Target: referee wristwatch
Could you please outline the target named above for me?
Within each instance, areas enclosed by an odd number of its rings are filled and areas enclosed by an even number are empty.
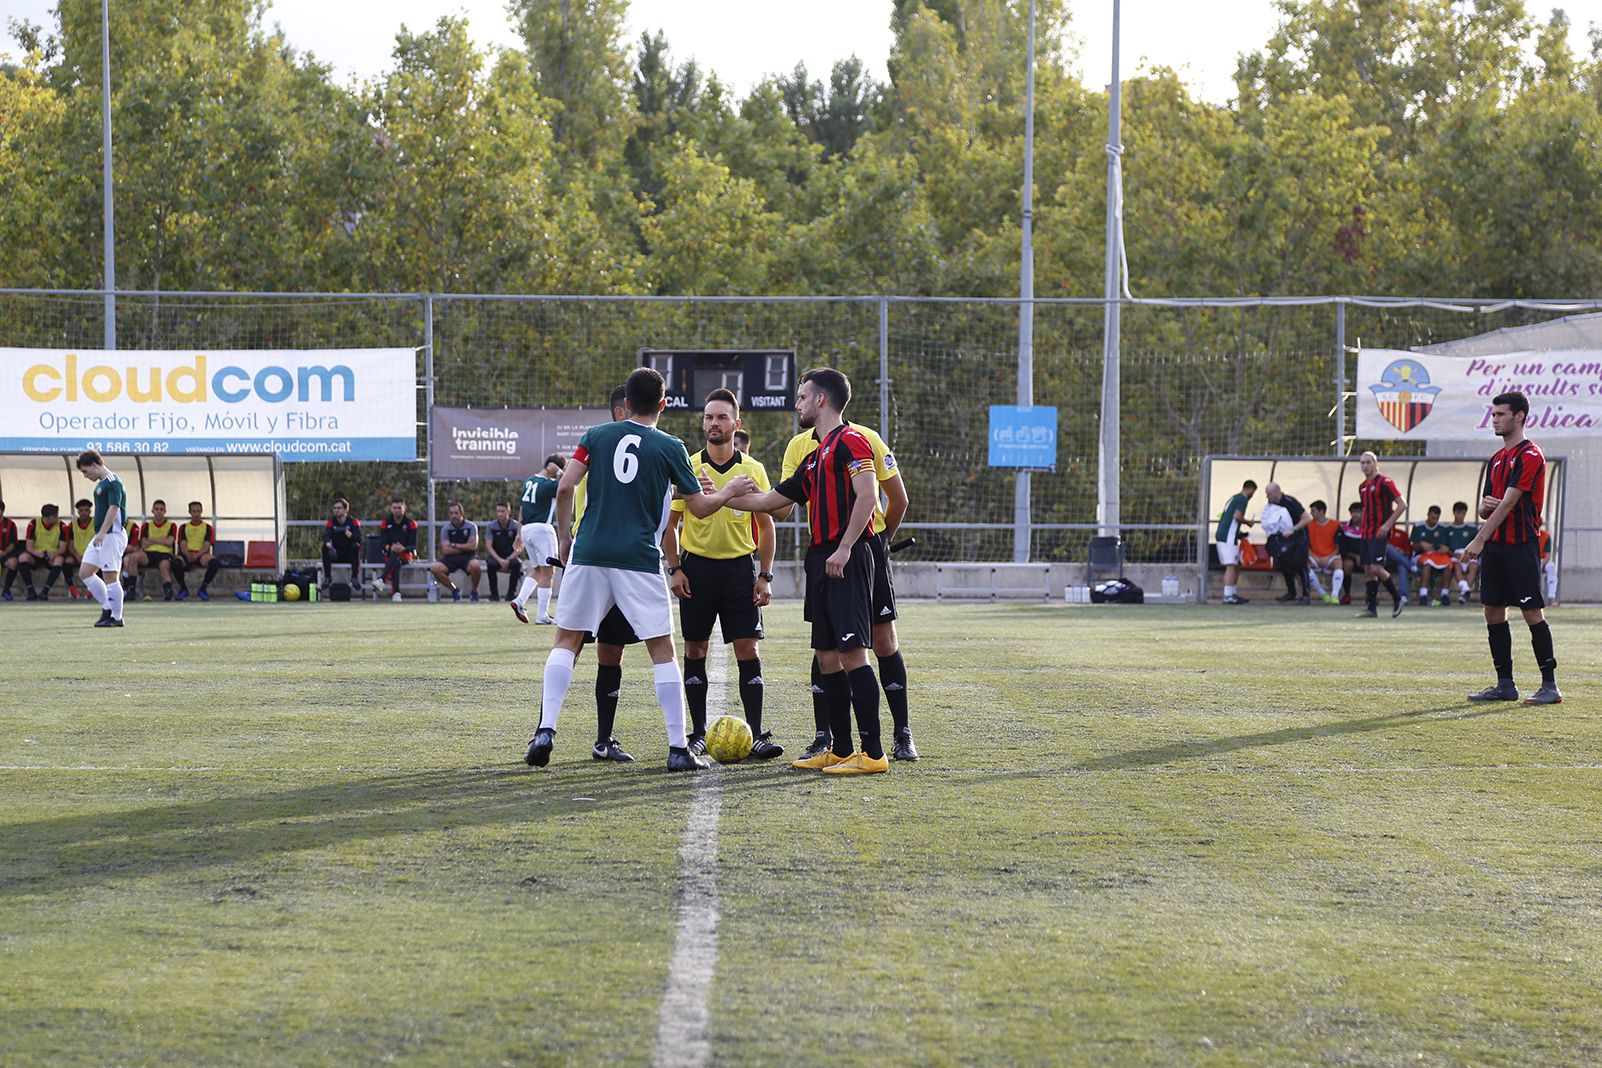
[[[680,565],[669,565],[666,569],[666,575],[671,576],[683,569]]]
[[[773,573],[769,572],[758,572],[757,578],[771,583],[773,581],[774,577]]]

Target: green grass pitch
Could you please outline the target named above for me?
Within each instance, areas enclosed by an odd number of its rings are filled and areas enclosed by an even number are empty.
[[[716,771],[719,935],[707,1007],[712,1065],[1144,1064],[1595,1064],[1602,1060],[1602,609],[1551,612],[1566,702],[1553,708],[1471,707],[1462,696],[1489,681],[1484,628],[1476,608],[1411,610],[1400,621],[1359,622],[1348,609],[908,605],[901,621],[921,763],[846,781],[751,762]],[[639,760],[626,768],[591,762],[593,656],[581,658],[549,769],[522,765],[550,630],[516,625],[502,605],[132,605],[123,632],[90,630],[91,607],[4,605],[0,619],[0,1065],[650,1064],[678,921],[679,847],[697,786],[664,770],[665,740],[642,649],[627,655],[618,734]],[[764,658],[769,724],[794,752],[810,737],[805,639],[798,606],[771,609]],[[1521,685],[1536,682],[1524,627],[1514,624]]]

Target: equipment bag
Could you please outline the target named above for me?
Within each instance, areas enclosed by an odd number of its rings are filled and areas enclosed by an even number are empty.
[[[1144,604],[1144,593],[1142,588],[1134,583],[1125,579],[1112,579],[1094,585],[1090,590],[1091,603]]]

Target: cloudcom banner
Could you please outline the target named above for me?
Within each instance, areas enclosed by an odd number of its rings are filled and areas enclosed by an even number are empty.
[[[0,451],[75,452],[91,447],[109,453],[185,454],[198,453],[278,454],[283,461],[416,460],[416,354],[410,349],[244,351],[79,351],[0,348]]]
[[[1490,403],[1498,393],[1522,391],[1529,400],[1528,433],[1535,440],[1602,436],[1602,352],[1557,350],[1514,352],[1500,355],[1472,357],[1426,355],[1398,350],[1364,349],[1359,355],[1357,393],[1357,437],[1365,439],[1446,440],[1490,439]]]
[[[570,457],[586,429],[610,418],[605,409],[495,409],[451,408],[436,406],[431,412],[432,478],[444,480],[487,480],[520,481],[537,472],[546,456],[556,452]]]

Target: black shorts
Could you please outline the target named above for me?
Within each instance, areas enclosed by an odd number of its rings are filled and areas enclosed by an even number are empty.
[[[602,619],[597,634],[586,634],[582,644],[598,643],[619,646],[633,645],[640,642],[631,625],[620,608],[615,604]]]
[[[728,559],[713,559],[686,553],[681,558],[681,567],[690,584],[691,598],[679,601],[683,640],[697,642],[710,640],[714,620],[719,621],[724,644],[738,639],[763,637],[761,612],[754,602],[755,567],[749,555]]]
[[[882,532],[866,539],[873,556],[874,570],[871,606],[873,624],[892,622],[897,618],[895,595],[891,573],[888,543]]]
[[[1386,535],[1361,539],[1358,556],[1359,564],[1363,566],[1374,565],[1385,565],[1387,561],[1387,548],[1390,541]]]
[[[455,553],[441,556],[440,561],[446,568],[448,574],[453,571],[466,571],[470,562],[475,559],[475,555],[471,553]]]
[[[874,565],[872,552],[865,541],[859,540],[853,548],[842,578],[831,578],[826,571],[826,561],[836,548],[834,544],[809,547],[805,560],[806,585],[804,618],[812,624],[811,648],[844,651],[871,646],[871,611]]]
[[[1487,542],[1484,547],[1480,572],[1480,598],[1482,605],[1514,607],[1523,610],[1544,608],[1538,543],[1533,540],[1521,543]]]

